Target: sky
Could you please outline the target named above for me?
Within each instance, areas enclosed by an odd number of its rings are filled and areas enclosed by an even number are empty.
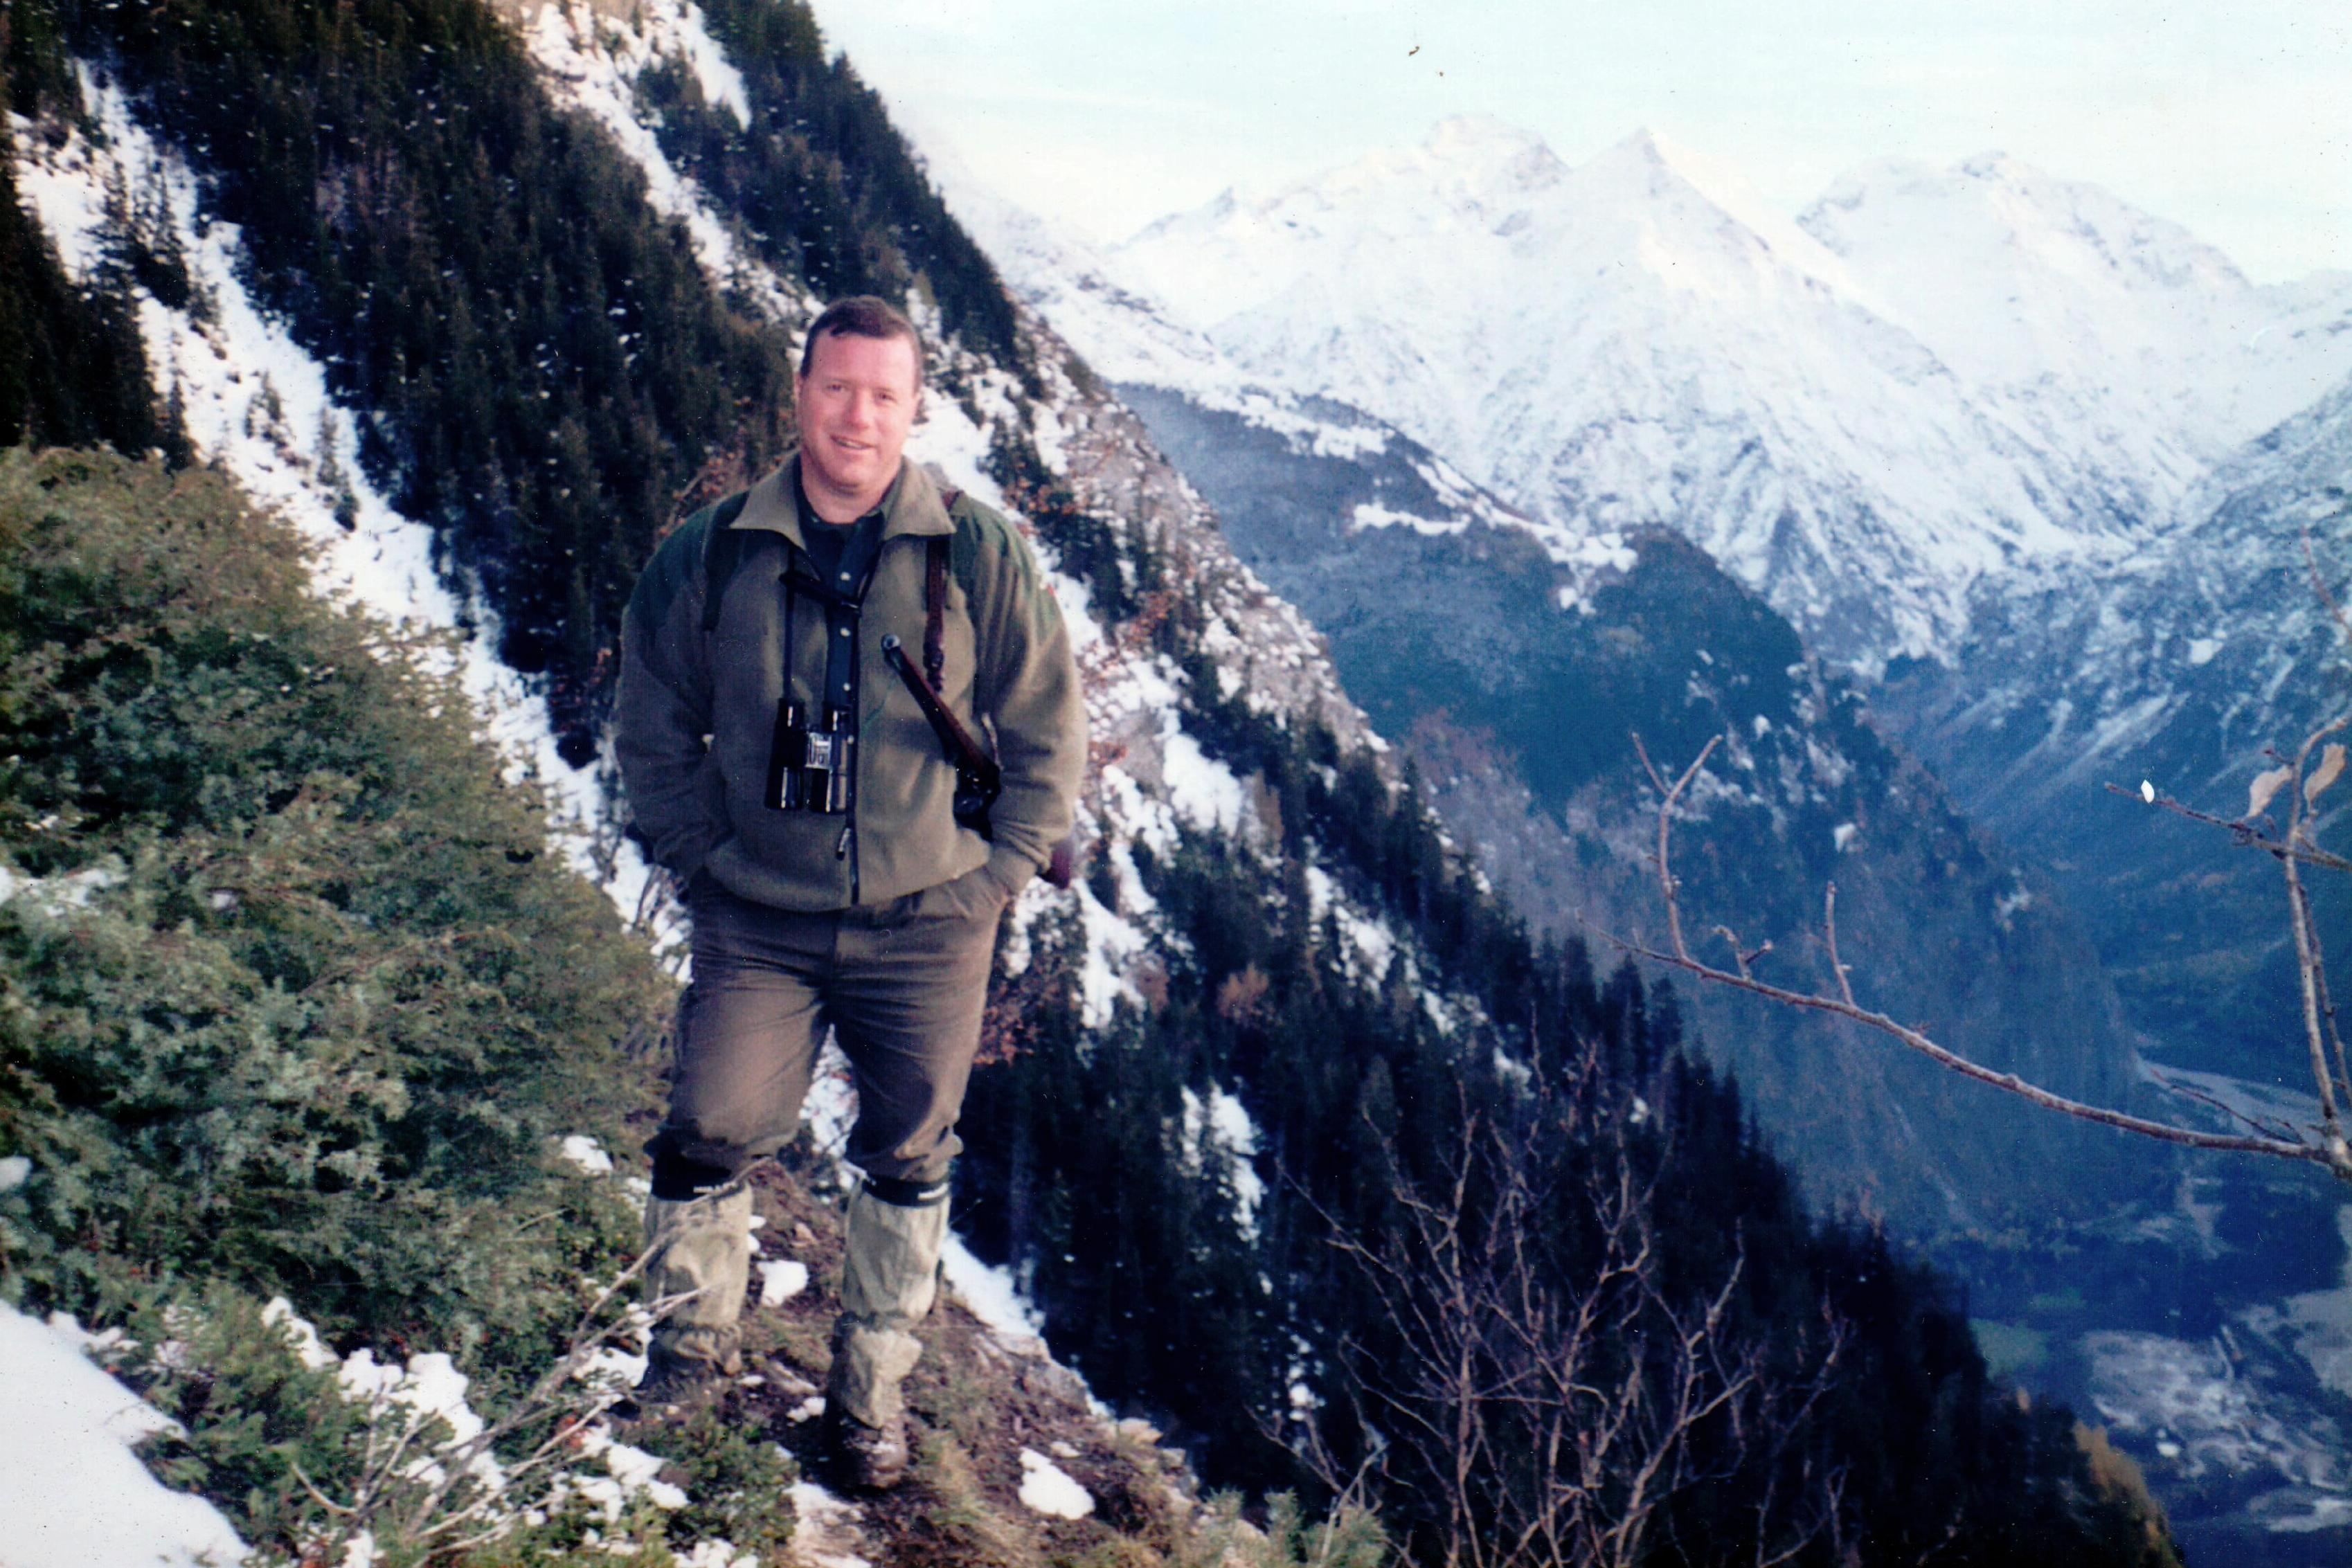
[[[1531,129],[1573,163],[1644,127],[1738,167],[1763,196],[1793,214],[1849,167],[1889,156],[1948,163],[1998,149],[2059,177],[2092,182],[2218,246],[2259,282],[2281,281],[2328,267],[2352,270],[2352,0],[814,0],[820,26],[924,146],[957,158],[995,192],[1099,242],[1121,239],[1159,215],[1201,204],[1229,186],[1262,194],[1380,147],[1414,144],[1448,114],[1487,113]]]

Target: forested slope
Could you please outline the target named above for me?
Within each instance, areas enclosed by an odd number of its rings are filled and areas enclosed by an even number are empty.
[[[1724,1562],[1769,1539],[1811,1561],[2160,1562],[2161,1530],[2077,1448],[2067,1416],[1992,1386],[1946,1291],[1874,1237],[1808,1219],[1729,1087],[1685,1059],[1671,997],[1528,937],[1498,906],[1340,698],[1307,628],[1237,567],[1202,508],[1067,350],[1013,309],[802,7],[726,4],[710,23],[743,59],[749,117],[725,120],[675,70],[639,81],[673,154],[721,193],[767,286],[716,276],[684,228],[654,218],[639,169],[550,98],[509,25],[457,0],[16,7],[8,75],[33,136],[89,137],[79,75],[108,78],[198,172],[211,211],[241,227],[249,277],[362,418],[369,471],[501,619],[507,653],[540,673],[575,756],[593,751],[599,674],[621,595],[681,495],[771,456],[784,419],[793,326],[757,302],[853,285],[883,288],[942,329],[935,429],[978,441],[977,474],[1033,526],[1086,637],[1099,747],[1087,807],[1096,858],[1079,890],[1033,894],[1007,951],[986,1067],[971,1097],[961,1225],[1031,1289],[1052,1343],[1111,1402],[1154,1416],[1213,1482],[1329,1497],[1357,1473],[1409,1552],[1435,1560],[1466,1530],[1491,1546],[1528,1505],[1654,1562]],[[27,1157],[31,1178],[0,1197],[7,1298],[152,1333],[171,1307],[240,1322],[280,1292],[342,1352],[447,1353],[494,1393],[544,1359],[628,1225],[615,1185],[573,1175],[553,1151],[575,1133],[631,1161],[623,1124],[651,1087],[622,1044],[656,1034],[667,993],[640,936],[550,854],[530,789],[501,786],[452,688],[417,672],[394,637],[309,602],[288,535],[246,516],[223,477],[90,455],[10,457],[0,494],[11,648],[0,849],[8,858],[0,1154]],[[309,1528],[293,1475],[316,1385],[253,1372],[258,1327],[206,1375],[238,1397],[209,1406],[199,1379],[158,1385],[191,1432],[176,1471],[281,1542]],[[157,444],[170,415],[130,397],[128,308],[194,285],[132,200],[120,226],[123,268],[53,286],[124,346],[57,407],[128,412],[33,419],[37,436]],[[1438,1451],[1373,1434],[1458,1406],[1485,1436],[1450,1501]],[[1467,1335],[1496,1375],[1555,1380],[1551,1406],[1434,1378],[1445,1334]],[[770,1447],[734,1433],[697,1461],[772,1504],[783,1482]],[[1506,1294],[1543,1321],[1588,1322],[1566,1370],[1493,1308]],[[1575,1389],[1597,1380],[1645,1416],[1615,1448]],[[954,1556],[951,1478],[935,1467],[913,1505]],[[1443,1266],[1486,1303],[1433,1329],[1422,1316]],[[1586,1469],[1529,1469],[1548,1431]],[[753,1508],[725,1523],[741,1546],[775,1522]]]

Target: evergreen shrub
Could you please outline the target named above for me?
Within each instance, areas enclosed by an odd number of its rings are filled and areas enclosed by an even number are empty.
[[[30,1159],[31,1177],[0,1198],[0,1296],[104,1322],[213,1281],[291,1300],[338,1343],[446,1350],[484,1368],[543,1365],[578,1309],[578,1283],[634,1249],[630,1206],[561,1161],[557,1139],[584,1132],[616,1145],[650,1086],[621,1045],[668,1007],[672,987],[599,894],[550,852],[539,790],[508,782],[454,681],[422,667],[423,649],[311,596],[299,541],[215,476],[86,453],[0,455],[0,1153]]]

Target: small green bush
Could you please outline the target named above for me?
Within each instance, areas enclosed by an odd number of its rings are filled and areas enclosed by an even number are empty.
[[[671,1004],[672,987],[600,894],[551,854],[538,789],[508,783],[452,680],[425,673],[416,646],[313,597],[299,540],[215,476],[84,453],[0,454],[0,864],[14,893],[0,903],[0,1154],[29,1157],[32,1177],[0,1198],[0,1297],[104,1323],[222,1281],[257,1298],[286,1294],[337,1343],[450,1351],[478,1374],[544,1366],[570,1326],[583,1275],[609,1273],[635,1246],[631,1208],[611,1181],[585,1179],[554,1155],[561,1135],[585,1131],[616,1146],[651,1085],[620,1044]]]
[[[708,1408],[684,1423],[632,1438],[636,1445],[674,1463],[682,1473],[689,1504],[668,1517],[667,1537],[679,1549],[712,1537],[724,1538],[740,1552],[757,1554],[763,1562],[782,1552],[793,1537],[793,1519],[789,1490],[800,1477],[796,1464],[764,1431],[725,1419]]]
[[[1384,1568],[1397,1558],[1395,1549],[1376,1513],[1346,1504],[1337,1508],[1322,1521],[1310,1523],[1292,1493],[1276,1493],[1266,1499],[1266,1522],[1263,1531],[1251,1528],[1242,1519],[1243,1499],[1230,1490],[1212,1497],[1207,1522],[1178,1554],[1182,1568]]]

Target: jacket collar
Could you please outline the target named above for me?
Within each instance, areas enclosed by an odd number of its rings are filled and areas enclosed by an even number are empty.
[[[901,535],[925,536],[951,535],[954,528],[929,474],[903,458],[899,473],[882,501],[884,539]],[[742,510],[730,527],[736,529],[762,529],[782,535],[798,549],[806,549],[796,497],[799,483],[799,458],[797,454],[751,488]]]

